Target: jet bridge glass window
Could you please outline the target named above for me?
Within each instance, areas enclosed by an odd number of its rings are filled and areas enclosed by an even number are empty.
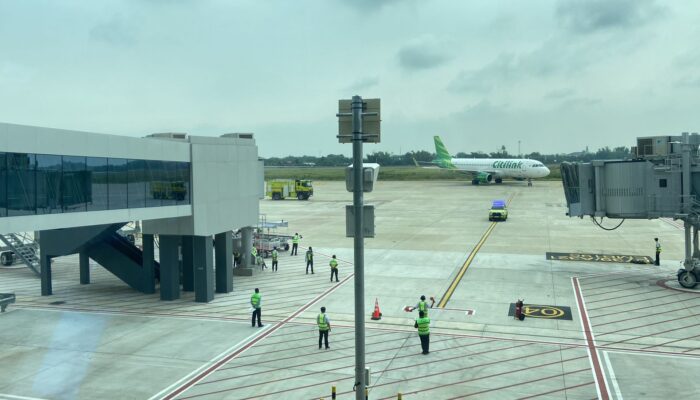
[[[37,154],[36,159],[37,163],[36,170],[36,178],[37,196],[36,203],[37,214],[49,214],[62,212],[61,199],[61,187],[62,159],[60,155],[55,155]]]
[[[128,160],[127,164],[128,178],[128,208],[141,208],[146,206],[146,160]]]
[[[109,191],[108,172],[108,158],[102,157],[87,157],[86,162],[86,168],[89,180],[89,189],[91,193],[91,198],[87,205],[87,211],[97,211],[109,209],[109,199],[110,195]]]
[[[86,157],[74,156],[63,156],[63,172],[61,182],[62,204],[64,212],[72,212],[87,211],[87,202],[91,201],[91,187],[89,184],[88,172],[86,168]]]
[[[0,153],[0,217],[5,217],[7,214],[7,158],[5,153]]]
[[[7,153],[7,164],[8,168],[7,173],[7,216],[19,216],[36,214],[36,191],[35,168],[35,154],[11,153]]]
[[[109,209],[124,209],[128,208],[127,169],[127,160],[125,159],[110,158],[108,161],[108,175]]]
[[[666,188],[667,186],[667,179],[659,179],[659,187],[662,188]]]

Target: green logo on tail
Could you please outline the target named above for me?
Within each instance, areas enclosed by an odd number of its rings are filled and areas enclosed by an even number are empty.
[[[457,169],[452,162],[452,158],[439,136],[434,136],[434,140],[436,153],[436,158],[433,163],[437,164],[440,168]]]

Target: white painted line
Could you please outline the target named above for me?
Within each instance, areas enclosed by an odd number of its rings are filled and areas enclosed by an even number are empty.
[[[156,394],[149,398],[149,400],[154,400],[160,398],[166,393],[169,392],[186,380],[191,378],[203,370],[209,367],[217,362],[228,354],[232,352],[239,347],[243,347],[259,335],[265,332],[272,325],[267,325],[262,329],[257,331],[246,338],[220,353],[216,356],[198,368],[162,390]]]
[[[6,394],[0,394],[0,399],[4,399],[21,400],[47,400],[45,399],[37,398],[33,397],[29,397],[21,396]]]
[[[608,352],[604,351],[603,350],[603,354],[606,367],[611,380],[616,399],[620,400],[624,400],[620,389],[613,369],[608,356]]]

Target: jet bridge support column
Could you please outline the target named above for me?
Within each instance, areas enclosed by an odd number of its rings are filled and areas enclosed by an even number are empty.
[[[87,252],[83,250],[79,252],[79,258],[80,280],[80,284],[90,284],[89,258]]]
[[[214,281],[213,258],[213,242],[211,236],[193,236],[194,279],[195,301],[207,303],[213,300],[214,296]]]
[[[180,236],[166,235],[160,235],[160,292],[161,300],[175,300],[180,298],[180,287],[179,260],[178,253],[180,240]]]
[[[193,256],[194,248],[194,236],[182,236],[182,290],[185,292],[190,292],[195,290],[194,283],[194,254]]]
[[[142,266],[148,281],[144,287],[144,293],[150,294],[155,293],[155,257],[154,234],[142,234],[143,262]]]
[[[233,252],[232,233],[233,232],[229,231],[215,235],[215,256],[216,290],[217,293],[230,293],[233,289],[232,253]]]

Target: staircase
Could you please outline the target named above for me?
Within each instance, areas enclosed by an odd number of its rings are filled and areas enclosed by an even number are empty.
[[[40,261],[38,256],[39,250],[39,244],[27,233],[10,233],[8,234],[0,234],[0,239],[12,252],[38,276],[40,276]]]

